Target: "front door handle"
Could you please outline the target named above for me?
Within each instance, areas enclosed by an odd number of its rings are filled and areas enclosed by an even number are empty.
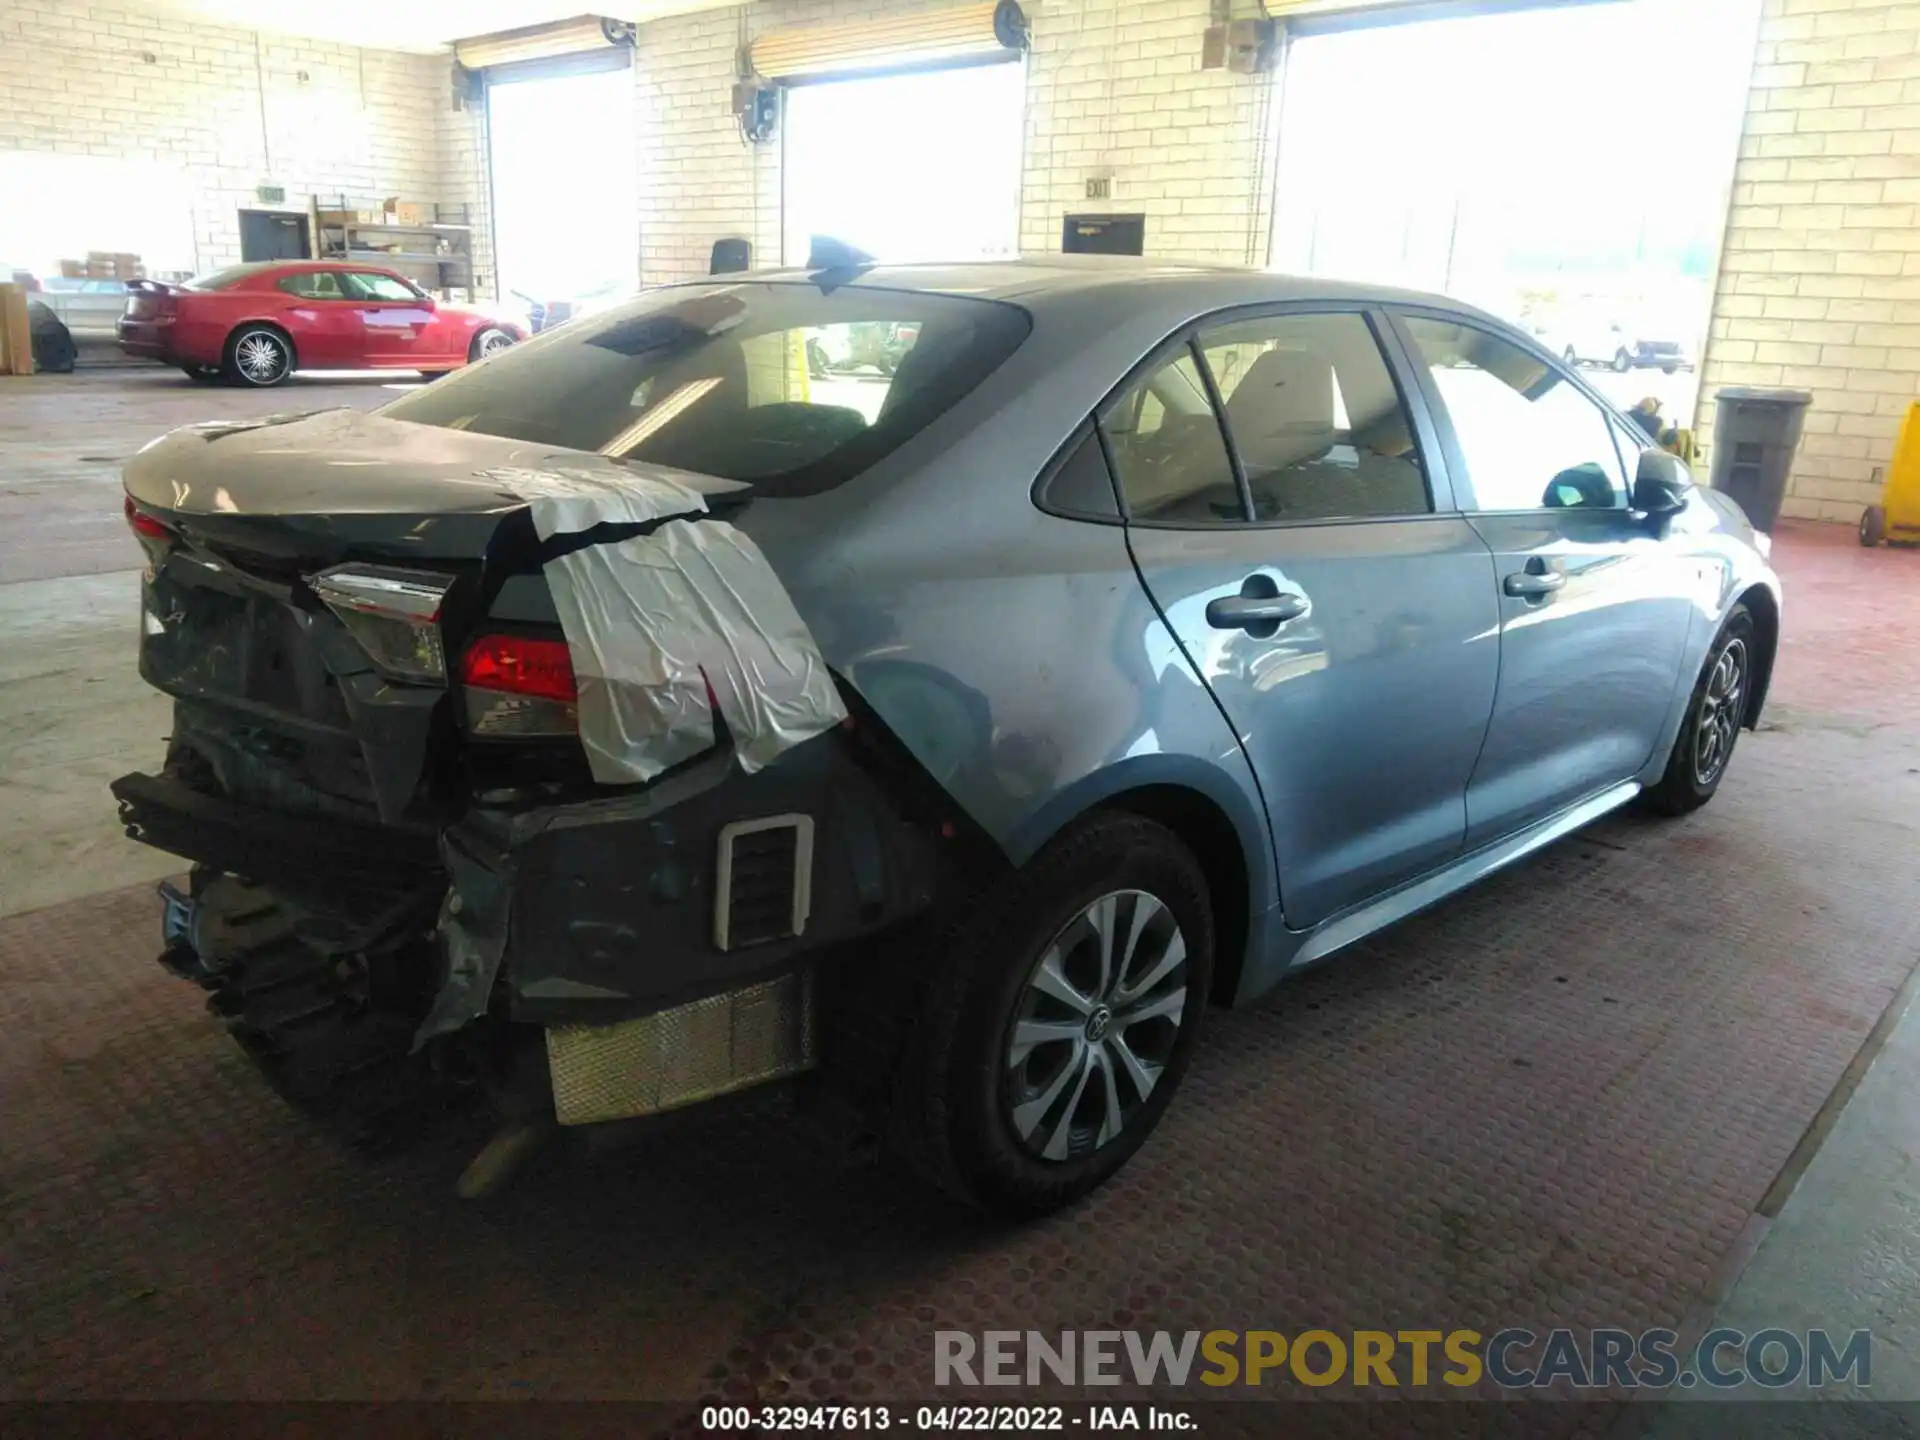
[[[1524,571],[1505,576],[1504,591],[1510,597],[1530,599],[1540,599],[1561,589],[1565,583],[1565,574],[1549,571],[1540,572]]]
[[[1309,606],[1305,597],[1297,593],[1284,592],[1268,596],[1239,595],[1217,598],[1209,603],[1205,613],[1210,625],[1218,629],[1241,629],[1251,631],[1264,627],[1274,627],[1298,618],[1307,613]]]

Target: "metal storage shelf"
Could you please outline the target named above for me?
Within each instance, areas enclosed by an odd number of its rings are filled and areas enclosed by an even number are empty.
[[[313,199],[310,212],[311,250],[318,259],[384,265],[403,271],[418,285],[444,292],[453,284],[464,288],[472,284],[472,223],[466,207],[431,206],[432,218],[408,225],[382,219],[363,222],[345,217],[355,213],[379,212],[385,203],[338,195]],[[382,249],[368,243],[375,237],[404,245],[411,236],[416,244],[432,244],[434,248]]]
[[[443,254],[424,252],[387,251],[374,249],[350,248],[322,258],[340,258],[358,260],[386,260],[417,263],[464,264],[468,262],[469,256],[458,253]]]

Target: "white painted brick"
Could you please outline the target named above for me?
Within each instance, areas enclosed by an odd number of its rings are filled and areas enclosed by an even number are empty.
[[[1815,398],[1784,513],[1851,521],[1874,492],[1867,475],[1876,455],[1888,454],[1899,418],[1920,387],[1920,100],[1920,0],[1765,0],[1740,164],[1727,226],[1710,342],[1702,367],[1701,420],[1711,419],[1713,388],[1723,384],[1791,384],[1812,388]]]
[[[0,147],[125,158],[180,170],[189,186],[198,268],[212,268],[238,259],[238,209],[255,206],[254,188],[267,182],[285,187],[291,208],[303,209],[308,195],[347,192],[365,200],[393,194],[443,204],[438,110],[448,105],[445,59],[267,37],[242,29],[194,24],[133,6],[91,5],[69,0],[11,0],[0,13]]]

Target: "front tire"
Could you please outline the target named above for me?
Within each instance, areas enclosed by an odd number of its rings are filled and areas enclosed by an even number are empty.
[[[1886,539],[1886,516],[1884,508],[1878,504],[1864,508],[1859,527],[1859,540],[1861,545],[1868,548],[1876,548]]]
[[[1612,369],[1617,373],[1625,373],[1632,368],[1632,356],[1623,348],[1617,351],[1612,361]]]
[[[1700,808],[1713,797],[1723,779],[1744,721],[1753,677],[1754,623],[1745,605],[1735,605],[1720,630],[1689,699],[1687,712],[1661,780],[1644,795],[1648,806],[1657,813],[1676,817]]]
[[[1579,368],[1579,357],[1574,347],[1570,345],[1564,349],[1562,357],[1564,363],[1570,368]]]
[[[961,1200],[1005,1217],[1042,1215],[1087,1195],[1118,1171],[1156,1127],[1190,1059],[1213,977],[1213,923],[1204,874],[1187,848],[1166,828],[1136,815],[1101,812],[1080,822],[974,905],[940,945],[896,1092],[892,1147],[914,1170]]]
[[[477,333],[469,347],[469,363],[476,363],[511,347],[515,342],[513,336],[505,330],[495,327],[489,327]]]
[[[223,373],[230,381],[256,388],[267,388],[285,383],[293,373],[296,361],[292,342],[284,332],[268,325],[248,325],[235,331],[227,343]]]

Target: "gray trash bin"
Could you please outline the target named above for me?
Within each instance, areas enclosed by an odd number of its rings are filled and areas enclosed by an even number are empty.
[[[1728,387],[1717,392],[1710,484],[1736,500],[1757,530],[1770,533],[1778,517],[1811,395],[1805,391]]]

